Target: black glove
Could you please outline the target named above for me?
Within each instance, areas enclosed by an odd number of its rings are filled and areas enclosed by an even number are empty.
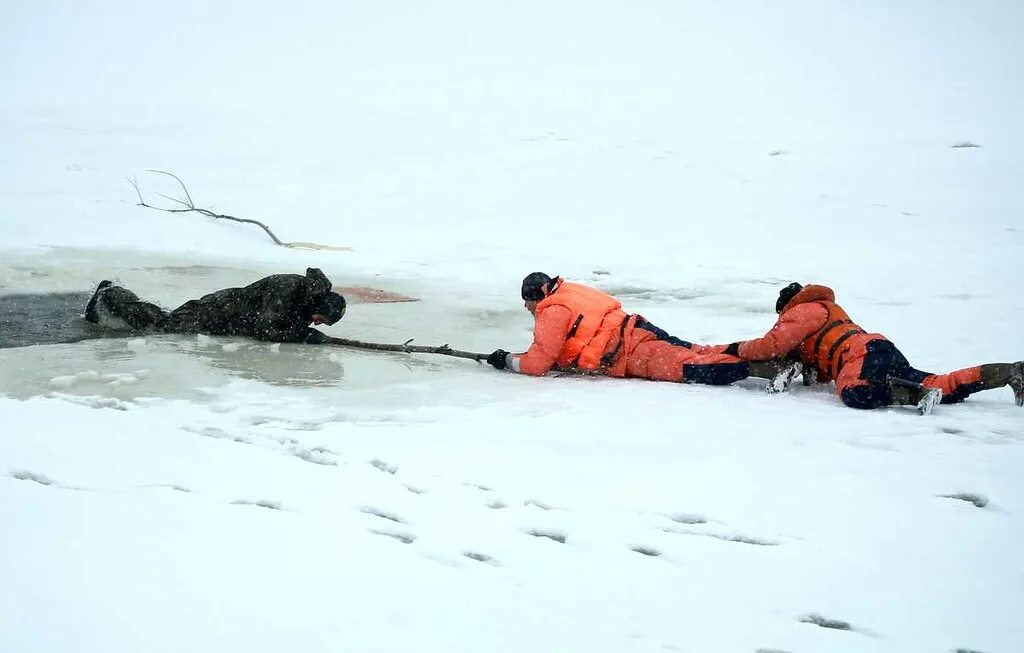
[[[487,357],[486,362],[495,368],[501,370],[506,368],[507,357],[509,352],[501,349],[497,349]]]
[[[323,344],[330,341],[330,337],[317,329],[312,328],[308,328],[308,332],[304,342],[307,344]]]
[[[728,345],[724,351],[724,353],[734,356],[739,356],[739,347],[741,343],[735,342]]]

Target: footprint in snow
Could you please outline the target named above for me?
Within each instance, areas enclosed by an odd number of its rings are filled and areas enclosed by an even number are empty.
[[[552,506],[543,502],[539,500],[532,499],[528,499],[523,502],[523,505],[527,507],[531,506],[536,507],[542,510],[547,511],[552,509]]]
[[[143,485],[138,487],[147,488],[168,488],[175,491],[186,493],[190,493],[192,492],[189,488],[175,484],[151,484],[149,485]]]
[[[494,566],[500,566],[499,561],[489,555],[474,551],[466,551],[461,554],[468,558]]]
[[[508,507],[508,504],[500,500],[496,499],[490,499],[485,504],[487,508],[494,509],[503,509]]]
[[[645,556],[654,557],[659,557],[661,554],[661,552],[654,548],[640,545],[642,546],[635,546],[631,547],[632,551],[639,553]]]
[[[9,472],[9,476],[17,480],[33,482],[41,485],[76,491],[96,491],[92,488],[65,485],[51,479],[45,475],[26,470],[17,470]]]
[[[334,454],[326,453],[322,449],[314,448],[307,449],[296,445],[291,451],[292,455],[306,462],[326,466],[338,466],[338,462],[330,457]]]
[[[676,534],[715,538],[720,540],[758,546],[775,546],[780,545],[778,541],[769,540],[737,533],[727,533],[705,532],[686,529],[663,528],[664,532]]]
[[[663,515],[667,518],[677,523],[690,525],[703,524],[707,523],[708,519],[704,516],[699,514],[685,513],[674,513]]]
[[[391,531],[372,529],[368,529],[368,532],[397,540],[405,544],[409,544],[415,541],[416,536],[410,533]]]
[[[283,509],[280,502],[264,499],[253,500],[243,499],[240,499],[229,502],[233,505],[246,505],[259,507],[279,511]]]
[[[205,427],[201,428],[193,427],[181,427],[184,431],[215,439],[224,439],[236,442],[250,444],[254,444],[252,439],[242,436],[229,433],[222,429],[215,427]]]
[[[364,506],[356,508],[356,509],[361,512],[379,517],[393,522],[402,524],[407,523],[403,519],[392,513],[370,506]]]
[[[940,498],[945,498],[963,501],[971,504],[978,508],[985,508],[989,502],[988,498],[981,494],[969,493],[955,493],[957,494],[939,495]]]
[[[398,471],[398,467],[394,465],[391,465],[379,459],[373,459],[368,463],[379,470],[393,475]]]
[[[53,485],[60,485],[44,475],[26,470],[16,470],[10,472],[9,476],[17,480],[29,481],[48,486]]]
[[[836,630],[851,631],[853,630],[852,626],[847,622],[839,620],[827,618],[817,613],[810,613],[799,618],[798,621],[815,625],[823,628]]]
[[[548,530],[534,529],[525,531],[526,534],[536,537],[548,538],[556,542],[564,544],[567,540],[567,534],[563,532],[555,530]]]

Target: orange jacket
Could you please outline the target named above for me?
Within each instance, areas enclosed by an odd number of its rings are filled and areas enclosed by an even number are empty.
[[[564,281],[558,277],[554,291],[538,303],[535,312],[534,340],[527,352],[512,357],[511,367],[514,371],[537,376],[546,374],[552,367],[596,370],[604,367],[601,359],[626,318],[619,301],[604,292],[579,284]]]
[[[764,337],[739,343],[738,356],[747,360],[764,360],[785,356],[793,351],[797,351],[803,364],[815,367],[821,380],[835,379],[845,355],[854,347],[863,345],[864,341],[882,338],[877,334],[866,334],[864,330],[852,322],[847,314],[835,301],[835,294],[830,288],[819,285],[809,285],[804,287],[784,306],[776,323]]]

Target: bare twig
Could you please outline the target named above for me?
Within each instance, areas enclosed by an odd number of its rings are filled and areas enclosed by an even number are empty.
[[[179,177],[172,173],[160,170],[148,169],[147,171],[149,172],[166,175],[171,177],[177,181],[181,187],[187,199],[187,205],[194,207],[194,203],[184,183]]]
[[[158,193],[160,197],[180,205],[184,208],[172,208],[160,207],[148,204],[143,197],[137,180],[134,176],[127,180],[134,188],[139,200],[138,205],[143,207],[170,213],[183,213],[194,212],[211,218],[256,225],[263,229],[275,244],[284,247],[310,249],[347,250],[351,248],[320,245],[315,243],[301,242],[284,242],[279,239],[269,226],[257,220],[216,213],[207,209],[196,206],[184,182],[175,174],[162,170],[148,169],[147,172],[169,176],[179,183],[185,199],[172,197]]]
[[[445,344],[438,346],[426,346],[410,345],[411,339],[402,344],[396,344],[374,343],[334,337],[328,337],[327,343],[341,346],[380,351],[387,351],[409,353],[424,353],[445,355],[479,361],[487,360],[488,354],[463,351],[452,349],[449,345]]]

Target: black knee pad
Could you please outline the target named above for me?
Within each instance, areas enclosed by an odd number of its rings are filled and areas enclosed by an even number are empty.
[[[841,392],[841,398],[844,404],[851,408],[864,409],[873,409],[890,405],[892,401],[891,391],[886,384],[868,383],[868,384],[845,388]]]
[[[723,363],[700,365],[683,364],[683,382],[713,385],[726,385],[747,378],[749,374],[749,363],[744,362],[740,363]]]

